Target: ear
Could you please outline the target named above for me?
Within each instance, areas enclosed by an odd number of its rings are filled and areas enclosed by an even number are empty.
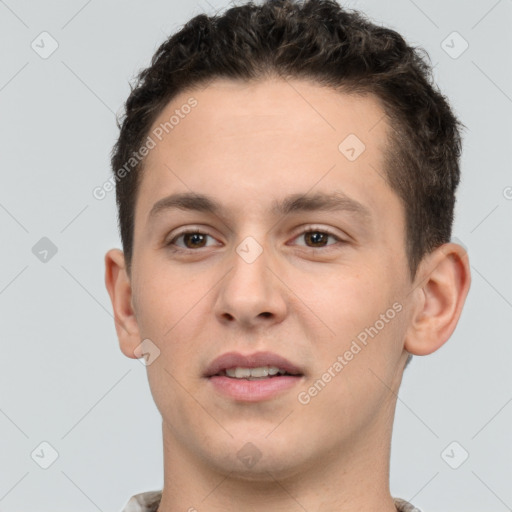
[[[404,348],[410,353],[416,355],[427,355],[437,350],[450,338],[457,324],[470,287],[471,278],[468,254],[460,244],[448,243],[439,247],[425,258],[420,264],[418,275],[411,293],[414,295],[413,308],[410,324],[406,334]]]
[[[123,252],[118,249],[111,249],[105,256],[105,283],[113,306],[115,325],[121,351],[129,358],[137,358],[141,355],[136,355],[135,351],[136,347],[140,345],[140,337],[139,330],[132,303],[132,291],[130,279],[127,273],[124,256]]]

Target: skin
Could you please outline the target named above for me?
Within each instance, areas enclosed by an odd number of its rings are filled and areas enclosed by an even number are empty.
[[[164,487],[159,512],[195,509],[206,512],[233,510],[269,511],[395,511],[389,488],[390,443],[397,395],[408,354],[427,355],[440,348],[454,331],[470,286],[469,262],[463,247],[450,242],[423,258],[414,282],[410,282],[405,251],[405,215],[402,203],[384,179],[383,158],[389,127],[376,97],[348,95],[302,80],[269,79],[255,83],[215,80],[205,88],[181,93],[161,112],[153,127],[165,121],[193,95],[199,104],[149,153],[136,204],[133,262],[129,276],[121,250],[113,249],[106,254],[106,285],[112,301],[121,351],[128,357],[138,357],[137,347],[148,338],[161,352],[147,368],[150,389],[162,417],[164,452]],[[220,395],[201,374],[216,356],[232,350],[246,354],[267,350],[282,355],[305,371],[296,387],[260,402],[242,402]],[[348,211],[313,211],[273,216],[270,203],[291,194],[328,193],[339,190],[366,206],[372,214],[369,222]],[[306,406],[298,402],[297,393],[309,389],[350,347],[356,336],[372,325],[397,302],[402,308],[336,375]],[[174,209],[149,217],[153,204],[172,193],[191,191],[211,196],[224,206],[224,215]],[[367,146],[357,159],[351,162],[337,148],[348,134],[354,134]],[[188,240],[189,252],[173,252],[168,244],[185,227],[210,236]],[[250,264],[235,251],[247,236],[253,237],[264,251]],[[261,456],[250,468],[236,453],[250,441]],[[303,232],[310,228],[335,233],[318,244]],[[185,248],[185,237],[175,240],[175,249]]]

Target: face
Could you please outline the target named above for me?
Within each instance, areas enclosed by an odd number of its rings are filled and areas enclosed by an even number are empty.
[[[408,325],[410,284],[405,249],[405,221],[403,205],[384,179],[383,157],[389,128],[376,98],[342,94],[305,81],[270,80],[251,84],[218,79],[203,90],[183,92],[164,109],[151,130],[162,138],[148,154],[136,204],[133,257],[130,283],[138,340],[148,339],[161,352],[147,368],[151,391],[162,417],[168,445],[213,467],[254,478],[279,469],[281,475],[324,463],[341,450],[351,454],[381,439],[375,433],[390,428],[399,381],[406,356],[403,340]],[[265,376],[265,367],[251,374],[263,378],[251,380],[226,375],[239,366],[238,375],[246,375],[244,368],[274,366],[294,375]],[[168,134],[157,130],[178,110],[181,114]],[[228,358],[212,369],[212,362],[226,353],[234,353],[242,359]],[[197,103],[193,108],[183,108],[192,96]],[[126,355],[134,350],[127,342],[123,342]],[[246,455],[258,461],[249,465]]]

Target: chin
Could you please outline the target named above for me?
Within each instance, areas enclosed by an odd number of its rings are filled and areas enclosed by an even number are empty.
[[[282,437],[273,432],[267,439],[270,429],[266,428],[264,434],[251,435],[246,432],[229,439],[219,445],[211,441],[205,446],[203,456],[216,471],[226,475],[230,474],[230,478],[254,482],[260,481],[265,482],[289,478],[300,472],[300,467],[309,465],[304,444],[300,440],[293,442],[289,433],[284,432]],[[288,434],[285,439],[284,433]],[[271,438],[275,435],[275,439]]]

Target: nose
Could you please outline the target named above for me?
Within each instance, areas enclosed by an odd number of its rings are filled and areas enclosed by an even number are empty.
[[[267,326],[282,322],[287,313],[286,288],[281,280],[276,277],[277,272],[269,250],[264,249],[254,260],[242,252],[233,251],[229,264],[231,269],[221,281],[219,290],[214,308],[216,316],[221,323],[228,324],[238,324],[245,327]]]

